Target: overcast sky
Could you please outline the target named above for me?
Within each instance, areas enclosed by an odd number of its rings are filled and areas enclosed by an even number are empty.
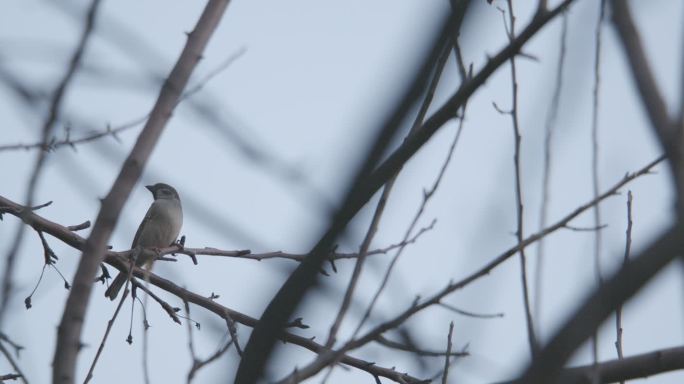
[[[437,17],[448,10],[448,0],[383,1],[232,1],[190,83],[204,87],[179,105],[123,211],[110,243],[117,250],[126,250],[152,197],[142,186],[164,181],[179,189],[185,215],[183,231],[189,246],[270,251],[307,252],[327,222],[330,206],[338,201],[379,122],[405,86],[434,32]],[[469,102],[463,131],[444,179],[417,226],[437,225],[403,253],[374,314],[385,320],[409,307],[416,295],[430,296],[451,281],[467,276],[515,244],[516,225],[511,117],[495,112],[492,102],[507,110],[511,102],[510,68],[503,65]],[[64,138],[67,126],[73,138],[143,118],[156,100],[161,82],[175,61],[206,2],[105,0],[81,71],[68,90],[55,136]],[[504,318],[473,320],[435,306],[414,317],[407,325],[424,349],[445,349],[449,321],[454,321],[454,348],[467,348],[471,355],[457,362],[449,374],[453,383],[482,383],[512,378],[529,358],[523,311],[518,258],[512,258],[480,281],[449,296],[448,304],[479,313],[505,313]],[[568,13],[567,54],[554,143],[548,222],[553,223],[591,199],[591,116],[597,0],[578,0]],[[81,31],[88,1],[23,1],[5,2],[0,13],[0,70],[25,86],[48,95],[60,80]],[[603,27],[599,113],[599,178],[602,191],[660,155],[609,21]],[[36,202],[54,201],[38,214],[67,226],[96,218],[100,199],[108,192],[142,126],[136,125],[117,136],[51,152],[37,191]],[[32,383],[49,382],[56,332],[67,294],[57,273],[48,269],[28,311],[22,305],[40,275],[43,257],[38,235],[27,229],[15,274],[17,290],[4,331],[25,348],[19,361]],[[526,235],[538,230],[545,123],[552,97],[562,25],[558,17],[523,49],[534,58],[517,59]],[[219,293],[222,304],[257,318],[295,265],[288,261],[200,257],[198,267],[182,255],[177,263],[158,263],[154,271],[199,294]],[[593,233],[564,230],[547,237],[538,326],[544,341],[594,286]],[[659,166],[655,174],[640,178],[601,205],[603,219],[602,268],[606,276],[621,264],[626,224],[626,190],[634,192],[633,246],[636,253],[673,220],[671,187],[665,166]],[[625,356],[683,344],[683,316],[681,267],[672,265],[627,304],[623,321]],[[375,249],[400,241],[421,201],[422,191],[433,183],[458,127],[457,120],[446,124],[402,171],[373,245]],[[677,113],[681,67],[682,1],[631,2],[650,61],[672,113]],[[174,323],[152,302],[148,307],[152,383],[183,383],[190,365],[186,327]],[[96,383],[142,382],[142,332],[140,306],[135,309],[132,346],[125,343],[131,307],[125,306],[93,377]],[[477,69],[507,43],[500,11],[507,2],[475,0],[462,34],[463,57]],[[38,142],[47,100],[29,106],[4,81],[0,83],[1,144]],[[340,260],[334,273],[298,312],[312,328],[294,332],[323,341],[338,308],[354,262]],[[84,377],[115,305],[103,297],[104,287],[99,285],[91,298],[78,368],[79,382]],[[36,152],[0,150],[0,195],[22,203]],[[441,369],[441,357],[421,366],[412,355],[372,346],[351,354],[423,378]],[[391,256],[374,256],[362,276],[357,303],[342,327],[341,338],[350,334],[378,285]],[[200,356],[208,356],[226,339],[224,324],[207,312],[195,307],[190,316],[203,324],[196,336]],[[283,346],[268,374],[277,379],[316,357],[298,346]],[[233,378],[239,357],[231,349],[222,360],[201,371],[196,383],[225,382]],[[340,251],[357,251],[374,207],[370,203],[358,216],[340,244]],[[81,254],[48,237],[59,258],[57,267],[70,280]],[[435,105],[440,105],[460,84],[452,57],[438,89]],[[600,329],[600,359],[615,359],[613,317]],[[6,215],[0,225],[0,255],[7,255],[19,221]],[[373,382],[366,372],[336,368],[329,383]],[[517,30],[530,20],[536,1],[517,1]],[[681,383],[682,372],[651,377],[649,383]],[[593,227],[593,216],[588,212],[571,223],[579,227]],[[583,365],[591,360],[585,345],[571,361]],[[528,248],[530,275],[535,273],[537,247]],[[235,59],[205,84],[203,80],[231,58]],[[241,340],[246,343],[250,329],[241,326]],[[177,298],[161,294],[174,305],[183,306]],[[0,374],[11,370],[0,358]]]

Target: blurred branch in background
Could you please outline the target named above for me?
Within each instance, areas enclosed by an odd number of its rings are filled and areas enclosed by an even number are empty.
[[[673,184],[676,188],[677,222],[665,231],[643,251],[637,256],[625,263],[623,267],[596,289],[581,304],[544,347],[539,357],[528,366],[520,382],[531,383],[555,381],[564,365],[574,351],[591,335],[596,331],[605,318],[641,289],[650,280],[676,257],[681,254],[684,247],[682,240],[684,235],[683,180],[681,161],[684,148],[677,140],[678,134],[674,123],[670,120],[665,103],[656,83],[641,45],[638,31],[632,19],[628,4],[623,0],[611,0],[610,4],[613,14],[613,22],[630,66],[632,76],[637,86],[641,100],[651,122],[651,128],[665,152],[670,166]]]
[[[207,90],[203,90],[204,96],[198,99],[192,98],[186,103],[204,123],[198,127],[214,131],[226,146],[238,149],[237,153],[243,157],[246,165],[253,167],[258,171],[263,172],[301,190],[300,200],[308,206],[313,202],[322,213],[333,208],[328,199],[295,164],[291,164],[278,156],[277,151],[267,146],[263,140],[258,140],[255,129],[246,126],[218,96]],[[138,64],[145,73],[144,81],[154,90],[161,85],[165,77],[163,69],[156,65],[167,61],[154,44],[147,39],[144,33],[137,33],[131,28],[110,14],[103,17],[100,35],[125,55]],[[79,10],[77,3],[73,1],[47,2],[72,19],[78,18]],[[248,129],[248,134],[241,133],[239,128]]]
[[[517,227],[515,233],[518,243],[522,243],[524,238],[524,204],[520,157],[522,140],[518,114],[518,80],[515,56],[510,57],[512,101],[511,110],[507,113],[510,115],[513,128],[513,135],[514,151],[513,162],[515,178],[514,179],[514,186]],[[523,306],[527,330],[527,335],[531,356],[534,360],[538,350],[538,343],[531,309],[527,268],[527,258],[524,247],[519,249]],[[509,42],[512,43],[515,37],[515,23],[516,19],[512,0],[507,0],[508,8],[508,28],[506,25],[505,11],[502,10],[504,18],[504,26]]]
[[[180,299],[185,300],[208,310],[225,320],[232,319],[242,324],[253,327],[258,323],[256,319],[228,308],[216,302],[213,298],[194,293],[179,286],[170,281],[136,267],[133,271],[133,276],[144,279],[149,278],[150,283],[174,295]],[[34,213],[31,213],[25,217],[26,223],[36,230],[43,231],[59,239],[75,249],[82,250],[85,245],[86,240],[67,228],[57,223],[52,222]],[[397,382],[405,381],[415,383],[420,382],[421,380],[363,360],[348,356],[342,358],[340,362],[368,372],[375,376],[387,377]],[[301,346],[316,353],[320,353],[326,349],[311,339],[283,331],[279,336],[283,341]],[[115,267],[126,274],[129,269],[129,264],[127,258],[131,251],[121,253],[108,251],[105,258],[104,262]],[[23,208],[22,206],[5,198],[0,195],[0,212],[10,214],[18,217]],[[155,297],[167,313],[174,313],[173,309],[162,301]],[[170,253],[177,251],[176,247],[163,251]],[[144,285],[138,285],[141,289]]]
[[[595,35],[594,65],[593,69],[594,73],[592,97],[591,145],[591,153],[592,157],[591,166],[592,191],[594,197],[598,196],[600,188],[599,181],[599,126],[598,121],[600,88],[601,52],[602,30],[606,5],[605,0],[599,0],[599,9]],[[601,286],[603,282],[602,270],[601,266],[602,262],[601,250],[602,244],[602,231],[598,230],[593,232],[594,240],[594,270],[597,285]],[[599,362],[598,344],[598,328],[591,339],[592,358],[595,365]],[[603,225],[600,207],[598,204],[593,209],[594,228],[599,228]]]
[[[76,365],[83,325],[96,272],[104,258],[106,246],[125,202],[133,187],[139,178],[150,155],[170,118],[179,99],[210,38],[218,25],[228,4],[228,0],[209,0],[194,29],[189,33],[186,44],[177,61],[160,91],[159,96],[142,131],[107,196],[102,200],[102,205],[89,236],[83,247],[83,254],[79,262],[73,283],[74,287],[67,298],[57,335],[53,368],[53,383],[71,383],[75,381]]]
[[[347,343],[343,348],[347,350],[353,349],[372,341],[380,339],[385,331],[396,327],[401,324],[409,317],[421,310],[435,304],[440,304],[441,299],[451,293],[488,274],[491,270],[516,253],[523,246],[528,246],[556,230],[565,228],[568,222],[605,198],[615,195],[616,191],[627,183],[650,172],[651,168],[660,162],[661,158],[635,173],[629,175],[618,183],[611,189],[601,195],[599,199],[583,205],[557,223],[541,232],[526,239],[525,243],[517,245],[507,251],[476,273],[458,283],[452,283],[446,288],[431,298],[415,305],[398,317],[375,328],[352,343]],[[188,291],[149,272],[149,279],[151,283],[177,296],[182,299],[203,307],[224,318],[228,316],[238,322],[252,327],[257,324],[257,320],[245,315],[222,306],[212,299]],[[68,228],[49,221],[32,212],[24,217],[25,222],[36,230],[50,234],[76,249],[82,249],[86,241]],[[388,369],[369,364],[360,360],[342,355],[338,350],[334,355],[333,359],[339,359],[343,363],[365,370],[375,375],[396,379],[407,380],[407,376]],[[281,336],[286,341],[299,345],[330,358],[329,350],[307,338],[285,333]],[[128,264],[124,256],[131,251],[121,253],[109,251],[105,260],[109,264],[114,266],[124,272],[128,271]],[[25,208],[5,198],[0,195],[0,213],[7,213],[18,217]],[[147,274],[137,267],[133,272],[135,276],[140,277]],[[162,254],[178,252],[177,246],[162,251]],[[246,251],[234,251],[237,256]],[[197,249],[198,254],[203,249]]]
[[[554,383],[571,384],[612,383],[649,377],[658,374],[684,369],[684,347],[675,347],[632,356],[621,359],[616,359],[589,365],[566,368],[561,371],[558,380]],[[499,384],[530,383],[526,381],[511,381],[498,383]]]
[[[41,134],[41,148],[46,148],[51,138],[58,120],[59,122],[64,97],[81,64],[87,44],[93,32],[95,21],[100,5],[100,0],[93,0],[86,14],[83,30],[68,64],[66,72],[59,82],[55,90],[51,95],[51,100],[48,113],[43,123]],[[16,233],[12,244],[6,258],[2,283],[2,299],[0,303],[0,329],[6,314],[9,301],[12,296],[15,259],[20,248],[24,233],[25,226],[19,226]],[[32,206],[41,173],[47,160],[48,152],[41,149],[36,156],[36,160],[27,187],[25,201],[25,206]],[[28,92],[20,87],[13,88],[27,96]],[[24,100],[31,102],[36,99],[24,96]]]
[[[539,215],[539,229],[546,227],[548,219],[548,207],[551,201],[550,185],[552,173],[554,141],[554,134],[556,130],[557,120],[560,103],[561,93],[563,86],[563,77],[566,58],[568,26],[568,15],[565,11],[562,16],[562,28],[560,36],[559,50],[553,94],[550,106],[546,117],[544,129],[544,155],[543,159],[541,205]],[[541,303],[542,303],[545,249],[545,243],[543,238],[538,244],[537,248],[534,290],[535,295],[534,300],[534,317],[536,320],[537,332],[541,333]],[[539,7],[545,7],[545,2],[540,0]]]
[[[161,9],[153,5],[117,20],[122,5],[97,17],[97,38],[82,61],[99,2],[32,0],[45,3],[67,16],[46,27],[33,23],[1,38],[0,83],[9,108],[0,154],[8,165],[0,203],[0,223],[17,226],[17,232],[0,237],[8,246],[0,314],[0,350],[7,361],[1,380],[37,381],[23,376],[20,366],[30,364],[29,375],[44,381],[54,358],[54,382],[72,382],[86,373],[74,370],[76,358],[95,336],[81,329],[84,319],[101,318],[102,301],[89,305],[93,281],[108,284],[107,264],[128,275],[132,289],[131,330],[138,317],[149,328],[148,313],[164,318],[150,335],[176,347],[162,356],[143,344],[144,379],[150,383],[149,365],[163,359],[165,382],[172,373],[189,383],[217,374],[225,382],[237,367],[236,383],[251,383],[263,379],[293,384],[315,376],[323,382],[390,381],[399,383],[448,382],[479,383],[508,379],[518,383],[592,383],[630,380],[684,368],[681,347],[664,349],[679,327],[677,311],[644,293],[661,312],[631,311],[622,305],[684,250],[684,165],[684,107],[668,113],[669,84],[663,83],[662,58],[653,56],[669,43],[638,31],[655,23],[640,13],[633,20],[628,1],[576,2],[572,0],[517,2],[510,0],[448,1],[421,16],[403,3],[389,6],[411,10],[397,30],[383,30],[393,16],[369,7],[366,13],[322,15],[307,7],[306,22],[292,5],[259,10],[257,23],[249,6],[232,7],[226,35],[206,55],[222,58],[194,79],[188,75],[203,54],[189,51],[203,22],[198,22],[173,73],[167,78],[168,52],[177,52],[188,13],[202,10],[214,27],[229,0],[163,8],[166,14],[152,25],[134,18]],[[160,272],[168,279],[130,265],[134,251],[114,251],[105,247],[131,187],[144,175],[145,180],[178,179],[196,193],[182,194],[192,240],[158,249],[158,260],[183,263]],[[40,311],[64,305],[64,291],[39,289],[33,311],[14,314],[14,297],[33,288],[11,287],[39,269],[35,257],[70,276],[79,264],[52,357],[26,338],[23,328]],[[667,159],[672,173],[639,183],[638,225],[632,235],[631,190],[628,194],[628,230],[622,234],[623,205],[615,215],[615,197],[629,183],[656,170]],[[183,134],[197,134],[201,149],[174,131],[162,157],[175,163],[145,164],[164,124],[182,100]],[[126,99],[160,97],[152,113],[119,108],[111,113],[120,124],[106,124],[92,92],[108,102],[123,92]],[[331,116],[315,97],[340,108],[349,93],[371,110],[342,108],[346,120],[359,125],[342,127],[345,147],[339,146],[338,116]],[[104,370],[119,367],[125,356],[100,354],[106,345],[102,340],[86,382],[98,363],[97,381],[112,380]],[[311,116],[320,115],[332,124],[311,124],[299,114],[288,121],[279,112],[304,100]],[[90,216],[97,207],[102,209],[88,240],[76,234],[91,223],[68,226],[59,223]],[[237,65],[227,87],[216,78],[249,48],[249,65]],[[101,208],[95,199],[128,154],[124,167]],[[641,106],[661,149],[639,135]],[[346,28],[349,20],[368,22],[361,43]],[[617,34],[601,38],[605,2]],[[54,343],[55,331],[31,325],[31,335]],[[675,185],[678,219],[670,225],[667,209]],[[266,360],[277,339],[286,344],[281,360]],[[536,265],[532,312],[526,265]],[[488,129],[513,124],[514,148],[503,132]],[[503,118],[482,105],[501,98]],[[560,40],[540,31],[556,19]],[[127,375],[138,375],[139,362],[127,355]],[[611,57],[616,42],[624,50],[626,66]],[[388,64],[388,47],[399,39],[401,52]],[[625,67],[636,85],[632,91],[618,75]],[[78,46],[56,36],[72,27]],[[9,200],[28,178],[26,199]],[[598,328],[614,312],[617,318],[607,334]],[[15,339],[27,346],[28,362],[20,360]],[[66,75],[47,64],[70,60]],[[629,324],[628,350],[622,347],[622,323]],[[664,151],[665,155],[622,177],[625,172]],[[453,155],[458,178],[444,177]],[[274,299],[259,320],[246,314],[259,312],[268,298]],[[329,135],[315,143],[302,128]],[[639,7],[669,11],[676,5],[646,4]],[[435,33],[451,6],[451,25]],[[642,240],[668,226],[645,250]],[[619,359],[599,362],[610,346]],[[295,271],[275,297],[273,291],[294,267]],[[232,54],[233,36],[248,43]],[[469,128],[455,152],[465,122],[467,102]],[[654,319],[678,324],[648,329]],[[37,233],[30,243],[20,241],[26,230]],[[522,252],[537,242],[538,258]],[[127,146],[147,123],[130,155]],[[74,251],[83,251],[81,258],[56,259]],[[270,200],[245,214],[258,197]],[[378,70],[390,80],[363,77]],[[529,188],[538,171],[542,189]],[[593,354],[594,364],[569,367],[568,360],[590,363]],[[198,332],[200,321],[208,323],[210,334]],[[185,320],[188,333],[171,331]],[[582,236],[595,231],[593,247]],[[520,254],[521,271],[509,262]],[[316,161],[297,168],[297,158]],[[181,81],[174,75],[186,59]],[[40,126],[39,139],[31,138],[32,128]],[[624,252],[605,254],[618,243]],[[544,254],[557,256],[544,268]],[[591,167],[591,185],[586,180],[585,165]],[[424,211],[432,221],[419,227]],[[582,4],[578,13],[568,11],[573,3]],[[35,155],[36,164],[26,164],[25,157]],[[240,347],[252,333],[243,357]],[[149,307],[136,297],[144,291]],[[650,345],[637,341],[647,332]],[[224,258],[263,261],[237,263]],[[632,239],[640,253],[631,256]],[[499,32],[502,15],[507,36]],[[459,45],[462,21],[466,38]],[[316,228],[313,240],[304,228]],[[510,76],[499,71],[510,63]],[[593,347],[581,348],[594,335]],[[278,82],[300,70],[289,82]],[[269,244],[273,236],[286,243]],[[534,58],[529,65],[516,57]],[[541,202],[539,214],[528,215]],[[267,121],[253,128],[250,121]],[[133,311],[140,301],[143,313]]]
[[[497,68],[511,57],[519,52],[522,45],[538,32],[544,25],[571,4],[573,0],[565,0],[551,11],[538,13],[526,28],[513,41],[494,57],[469,81],[463,83],[456,93],[424,123],[423,127],[407,139],[382,163],[376,166],[373,157],[379,157],[384,151],[375,148],[384,149],[383,140],[384,132],[391,132],[402,119],[404,113],[417,97],[414,86],[423,82],[432,65],[423,64],[420,77],[415,80],[406,96],[396,108],[392,117],[388,119],[367,158],[350,185],[350,189],[328,229],[311,252],[307,260],[290,277],[268,306],[248,343],[236,377],[236,384],[250,384],[256,382],[260,376],[270,353],[278,331],[286,321],[309,287],[313,285],[315,276],[323,257],[328,251],[336,237],[341,233],[348,222],[378,189],[384,184],[430,139],[441,126],[453,118],[457,111]],[[356,342],[346,344],[336,352],[320,356],[311,364],[299,371],[287,380],[298,381],[315,374],[335,360],[337,355],[360,343]],[[433,63],[437,58],[439,44],[435,44],[431,51],[431,55],[427,63]],[[453,19],[444,30],[444,34],[453,33]],[[365,175],[365,169],[375,167],[373,174]],[[440,37],[440,41],[447,39]]]

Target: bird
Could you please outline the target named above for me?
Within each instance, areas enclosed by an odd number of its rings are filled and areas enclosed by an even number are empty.
[[[150,269],[158,254],[158,249],[172,245],[176,240],[182,227],[183,217],[181,202],[177,191],[170,185],[163,183],[145,186],[152,194],[154,199],[138,228],[132,243],[131,249],[141,248],[135,261],[136,266]],[[106,291],[105,296],[113,300],[117,297],[118,293],[127,280],[127,273],[120,272]]]

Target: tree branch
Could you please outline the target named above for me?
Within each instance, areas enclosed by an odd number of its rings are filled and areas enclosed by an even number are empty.
[[[184,289],[171,282],[143,269],[136,267],[133,271],[133,275],[143,279],[149,276],[150,283],[184,300],[202,307],[217,315],[227,321],[234,321],[253,328],[257,324],[257,319],[225,307],[209,297],[203,296]],[[71,231],[66,227],[46,219],[32,212],[24,217],[25,223],[35,229],[51,235],[75,249],[82,250],[87,240]],[[397,382],[420,383],[422,380],[373,363],[349,356],[344,356],[340,361],[345,364],[367,372],[375,376],[384,377]],[[323,345],[317,343],[312,339],[300,336],[287,332],[281,332],[278,337],[283,341],[301,346],[315,353],[321,353],[326,350]],[[108,251],[103,261],[125,273],[128,273],[129,264],[126,256],[133,251],[121,252]],[[20,217],[22,206],[0,195],[0,208],[13,216]],[[138,284],[136,280],[132,280],[133,284],[144,290],[150,295],[151,291],[145,289],[143,284]]]
[[[104,200],[90,236],[84,246],[82,255],[73,282],[74,288],[70,291],[59,327],[53,362],[53,383],[73,383],[75,379],[75,369],[77,357],[80,347],[80,338],[95,275],[104,257],[107,242],[118,219],[119,214],[133,187],[139,178],[146,163],[174,109],[181,94],[187,83],[191,73],[200,59],[208,41],[219,22],[229,1],[225,0],[210,0],[207,5],[194,30],[189,34],[187,42],[177,62],[161,90],[158,98],[147,122],[120,172],[109,193]]]
[[[627,1],[623,0],[611,0],[612,19],[624,51],[643,104],[654,131],[664,151],[673,162],[673,166],[677,169],[679,160],[678,145],[674,140],[674,133],[665,102],[662,96],[652,72],[642,45],[640,37],[633,20]]]
[[[43,124],[42,131],[42,143],[44,149],[47,145],[55,125],[59,118],[64,96],[68,88],[72,82],[81,64],[85,49],[94,29],[95,21],[100,5],[100,0],[92,0],[85,19],[83,31],[79,38],[77,45],[70,59],[66,72],[52,95],[48,114]],[[2,323],[10,300],[13,287],[14,262],[22,241],[25,227],[20,225],[15,235],[14,240],[6,259],[3,277],[2,299],[0,303],[0,324]],[[32,207],[39,179],[47,159],[47,150],[41,150],[37,155],[31,174],[26,192],[25,205]]]
[[[565,384],[578,384],[611,383],[649,377],[653,375],[677,370],[684,369],[684,347],[675,347],[633,356],[622,359],[615,359],[600,363],[596,365],[592,364],[564,369],[559,376],[559,380],[554,382]],[[531,383],[527,381],[514,380],[514,381],[503,382],[498,384]]]

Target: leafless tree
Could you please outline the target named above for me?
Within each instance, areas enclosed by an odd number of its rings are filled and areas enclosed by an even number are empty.
[[[501,378],[509,383],[587,383],[620,382],[684,369],[684,346],[659,345],[657,351],[626,348],[629,332],[625,305],[680,254],[684,237],[683,170],[684,80],[676,113],[670,113],[653,52],[645,43],[630,7],[649,7],[624,0],[535,2],[457,0],[431,5],[440,10],[421,27],[428,38],[405,52],[405,61],[414,63],[380,110],[367,140],[336,165],[336,199],[325,195],[310,176],[250,135],[241,134],[219,113],[221,96],[207,96],[207,88],[253,47],[236,47],[213,70],[199,69],[211,44],[226,44],[219,28],[234,22],[230,0],[207,0],[189,32],[175,63],[162,70],[149,65],[151,53],[125,24],[116,24],[104,10],[115,3],[93,0],[86,7],[68,2],[50,6],[74,19],[81,29],[66,66],[51,88],[39,85],[0,62],[0,83],[8,100],[42,119],[36,141],[0,141],[0,155],[5,185],[25,185],[25,195],[15,197],[0,187],[0,209],[5,245],[0,312],[0,350],[6,362],[0,380],[34,381],[35,370],[50,371],[53,383],[118,381],[97,372],[98,365],[118,360],[107,352],[122,320],[129,314],[127,342],[134,344],[135,311],[140,307],[144,330],[141,364],[124,368],[148,383],[157,368],[149,364],[149,312],[162,313],[173,323],[184,324],[190,363],[181,381],[191,382],[209,366],[220,380],[244,384],[261,382],[298,383],[314,377],[325,382],[362,373],[372,382],[456,382],[460,364],[495,351],[483,351],[455,318],[475,322],[486,330],[513,324],[516,339],[525,340],[527,352],[515,358],[519,370]],[[298,251],[273,250],[258,240],[266,236],[245,230],[244,219],[224,218],[217,207],[225,201],[208,203],[201,190],[178,184],[186,214],[222,233],[231,233],[237,248],[198,245],[190,235],[159,251],[158,264],[172,261],[189,269],[202,264],[224,265],[244,259],[263,268],[263,276],[286,270],[276,289],[257,280],[241,282],[241,292],[222,292],[223,281],[206,282],[217,289],[209,293],[188,288],[183,279],[142,270],[131,262],[139,251],[108,246],[128,200],[147,171],[148,162],[171,120],[189,109],[226,139],[215,156],[227,152],[303,197],[303,205],[320,216],[313,237]],[[463,177],[459,186],[448,181],[451,167],[477,168],[482,165],[457,155],[466,131],[483,113],[478,98],[496,78],[506,77],[507,96],[496,94],[487,113],[514,134],[490,133],[509,141],[505,177],[474,171],[510,196],[502,198],[514,236],[469,225],[473,220],[434,202],[441,196],[456,196],[470,187]],[[636,91],[611,97],[635,98],[647,117],[637,128],[654,136],[659,146],[633,149],[652,157],[637,168],[621,170],[622,178],[602,177],[603,151],[625,137],[604,139],[602,118],[611,112],[603,109],[605,45],[608,38],[620,44],[624,64]],[[82,113],[89,108],[87,97],[70,104],[70,95],[85,88],[78,77],[92,77],[100,93],[114,88],[123,77],[97,70],[93,56],[103,53],[102,40],[135,57],[156,100],[142,117],[126,111],[129,123],[92,128]],[[55,216],[46,207],[79,204],[78,199],[66,201],[45,176],[57,153],[71,149],[82,167],[94,145],[100,153],[123,148],[126,154],[114,156],[114,172],[94,217]],[[573,178],[554,170],[559,153],[571,147],[559,134],[567,98],[568,77],[591,79],[591,93],[572,96],[592,101],[586,144],[590,164],[583,172],[591,181],[591,194],[556,209],[554,190],[572,190]],[[421,269],[413,269],[407,279],[432,288],[426,292],[403,292],[392,284],[404,259],[422,256],[418,246],[430,244],[441,220],[455,220],[473,233],[450,236],[478,238],[476,265],[440,281]],[[548,269],[560,262],[547,245],[558,232],[579,243],[592,234],[592,281],[585,297],[573,300],[553,333],[542,315],[546,298],[555,294],[544,281]],[[16,323],[46,302],[35,300],[45,276],[61,276],[66,291],[50,321],[32,321],[32,327],[58,325],[52,339],[39,346],[23,342]],[[648,231],[654,238],[638,237],[640,195],[626,189],[665,184],[660,193],[674,195],[675,214]],[[109,282],[111,267],[128,275],[125,291],[95,335],[87,328],[95,310],[108,304],[98,287]],[[445,147],[425,172],[430,180],[413,203],[405,198],[401,180],[408,180],[418,157]],[[543,91],[551,94],[548,112],[521,96],[532,87],[529,66],[549,67],[554,79]],[[573,25],[593,26],[579,58],[591,63],[591,76],[582,76],[568,63]],[[482,284],[494,280],[501,291],[515,292],[516,313],[501,313]],[[451,258],[467,259],[455,246],[432,243],[436,251],[430,262],[446,265]],[[50,347],[53,363],[41,366],[22,359],[19,351]],[[230,304],[231,293],[256,301],[268,296],[268,304],[249,314]],[[191,141],[194,130],[186,130],[187,142],[174,143],[177,156],[194,157],[207,149]],[[475,311],[449,301],[466,291],[486,305]],[[379,236],[397,217],[408,218],[394,242]],[[477,44],[484,30],[504,43],[493,54]],[[584,365],[568,361],[589,340],[591,361]],[[197,335],[207,330],[216,348],[205,354]],[[541,183],[537,183],[531,153],[542,153]],[[605,205],[620,199],[622,220],[613,219]],[[612,338],[616,359],[600,355],[607,335]],[[554,48],[542,54],[531,48],[537,39],[547,39]],[[72,183],[86,195],[96,196],[83,176]],[[21,129],[8,119],[4,137],[14,139]],[[42,260],[21,247],[27,241],[42,249]],[[670,307],[682,312],[681,299],[663,295]],[[509,246],[493,255],[487,243],[500,243],[502,238]],[[257,189],[224,175],[231,188]],[[613,227],[622,234],[618,245],[604,232]],[[611,249],[620,258],[616,266],[604,261]],[[489,196],[479,196],[495,212],[500,208]],[[188,352],[167,350],[169,362]],[[589,210],[593,216],[590,225],[583,222]],[[372,16],[382,26],[385,14]],[[434,329],[438,341],[424,336]],[[446,311],[449,322],[435,315]],[[13,166],[16,159],[31,166]],[[314,353],[301,359],[302,349]],[[565,258],[581,251],[568,249]],[[218,365],[228,360],[231,370]],[[284,359],[281,349],[293,352]],[[177,340],[179,332],[164,337]]]

